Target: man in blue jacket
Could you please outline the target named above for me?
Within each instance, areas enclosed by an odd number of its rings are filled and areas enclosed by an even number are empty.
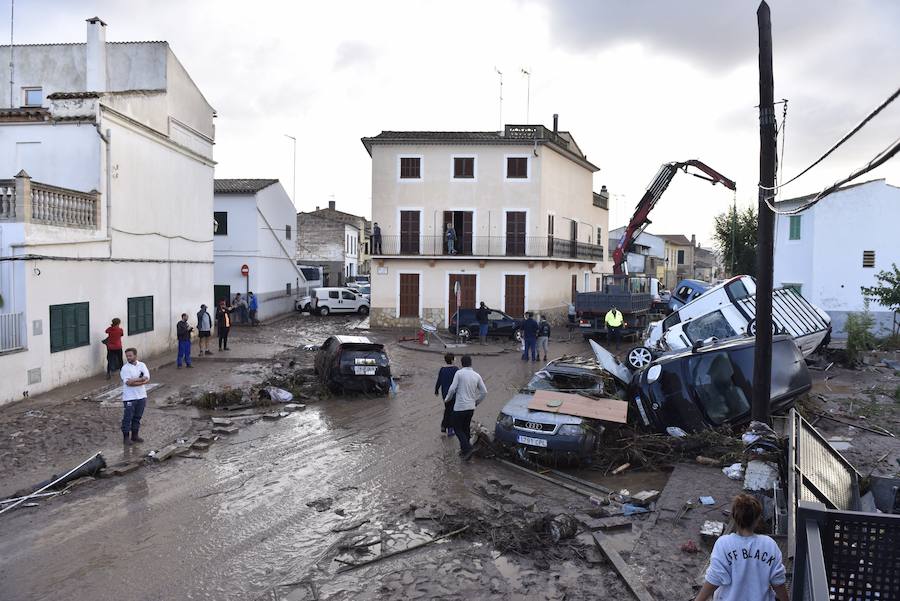
[[[521,359],[527,361],[529,353],[532,361],[538,361],[537,350],[537,337],[539,325],[530,312],[526,313],[526,319],[522,326],[524,341],[524,347]]]
[[[454,364],[454,357],[453,353],[446,353],[444,357],[446,365],[440,368],[435,386],[435,395],[440,394],[442,400],[446,398],[454,377],[458,369]],[[444,403],[444,407],[443,416],[441,424],[441,432],[446,433],[448,437],[453,437],[455,433],[453,426],[453,409],[455,400],[453,399]]]

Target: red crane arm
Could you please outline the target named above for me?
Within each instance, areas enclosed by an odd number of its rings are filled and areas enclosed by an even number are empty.
[[[650,223],[648,216],[669,185],[679,169],[696,177],[709,181],[714,185],[718,183],[732,190],[736,190],[736,183],[698,160],[691,160],[683,162],[664,163],[636,206],[635,211],[613,252],[613,274],[624,274],[624,266],[628,250],[636,239]],[[688,172],[688,167],[692,167],[702,172],[706,176]]]

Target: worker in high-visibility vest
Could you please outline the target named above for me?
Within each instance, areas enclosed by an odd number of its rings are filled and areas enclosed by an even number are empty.
[[[616,307],[612,307],[611,310],[606,313],[605,319],[605,323],[607,327],[607,342],[609,342],[611,338],[615,340],[615,348],[618,350],[621,338],[621,332],[624,322],[624,318],[622,314]]]

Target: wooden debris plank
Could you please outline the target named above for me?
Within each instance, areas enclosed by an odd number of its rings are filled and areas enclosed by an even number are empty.
[[[602,532],[594,532],[593,536],[597,545],[610,562],[636,598],[640,601],[654,601],[653,598],[618,552],[614,548]]]
[[[528,409],[538,411],[582,417],[616,423],[627,423],[628,402],[613,399],[594,399],[579,395],[553,391],[537,390],[528,405]],[[551,401],[554,405],[559,402],[559,406],[550,406]]]

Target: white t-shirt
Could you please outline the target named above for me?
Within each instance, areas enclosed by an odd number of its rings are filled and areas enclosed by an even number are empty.
[[[123,384],[123,392],[122,401],[131,401],[140,399],[144,399],[148,396],[144,385],[138,386],[128,386],[125,382],[130,379],[136,379],[142,377],[149,377],[150,373],[146,365],[137,360],[133,365],[127,361],[121,369],[120,373]]]
[[[717,601],[772,601],[776,598],[770,586],[785,584],[785,571],[782,561],[782,554],[774,540],[764,535],[743,536],[733,533],[720,537],[715,543],[706,574],[706,581],[719,587],[716,594]]]

